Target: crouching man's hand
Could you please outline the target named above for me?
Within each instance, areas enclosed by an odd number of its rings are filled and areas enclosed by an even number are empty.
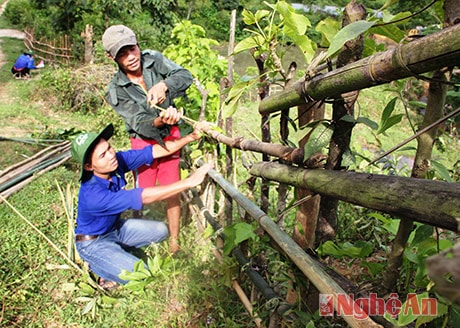
[[[190,188],[194,187],[202,183],[209,170],[213,168],[211,164],[205,164],[199,168],[187,178],[186,179],[188,184]]]

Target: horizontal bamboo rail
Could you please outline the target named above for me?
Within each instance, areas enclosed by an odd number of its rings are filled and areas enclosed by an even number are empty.
[[[348,294],[322,269],[320,265],[316,262],[296,243],[285,232],[280,229],[276,223],[254,204],[241,193],[218,173],[214,170],[210,170],[208,174],[228,195],[242,207],[243,207],[252,218],[256,219],[259,224],[270,236],[321,293],[332,295],[334,307],[338,310],[338,295],[344,295],[348,298]],[[369,317],[363,316],[361,320],[354,316],[346,315],[342,317],[351,327],[356,328],[382,327],[377,324]],[[357,313],[362,313],[362,311],[353,299],[349,298],[348,300],[351,305],[353,310]]]
[[[398,46],[391,50],[378,53],[324,74],[318,74],[309,80],[303,78],[296,82],[292,87],[265,99],[259,105],[259,113],[264,114],[271,113],[306,103],[309,100],[319,100],[335,97],[343,93],[363,89],[435,70],[445,67],[452,67],[460,64],[460,23],[432,34]]]
[[[247,150],[261,153],[280,158],[286,161],[300,165],[304,163],[304,148],[295,148],[278,144],[263,142],[255,140],[247,139],[240,137],[231,138],[215,130],[205,129],[204,131],[211,137],[219,142],[229,146],[235,148],[245,151]]]
[[[261,162],[253,165],[250,170],[250,174],[286,184],[309,188],[312,192],[331,197],[368,208],[377,210],[394,215],[402,219],[408,219],[459,232],[460,208],[460,184],[438,181],[402,177],[319,169],[309,170],[271,162]]]

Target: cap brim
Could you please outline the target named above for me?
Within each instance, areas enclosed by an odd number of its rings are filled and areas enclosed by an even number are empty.
[[[137,45],[137,40],[130,41],[128,40],[123,40],[118,43],[119,44],[114,45],[110,51],[111,56],[115,59],[117,55],[120,50],[124,47],[128,46],[132,46]]]

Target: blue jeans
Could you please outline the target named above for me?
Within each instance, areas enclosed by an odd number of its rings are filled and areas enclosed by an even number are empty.
[[[162,222],[143,219],[119,219],[117,223],[117,229],[109,233],[99,236],[93,240],[76,242],[76,247],[81,258],[89,264],[91,270],[99,276],[103,278],[123,284],[128,282],[117,277],[123,269],[133,272],[134,264],[140,259],[124,249],[126,248],[133,247],[137,248],[161,241],[168,237],[168,227]]]

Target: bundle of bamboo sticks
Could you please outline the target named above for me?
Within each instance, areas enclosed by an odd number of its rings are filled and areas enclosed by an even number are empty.
[[[0,195],[5,199],[15,192],[23,188],[27,184],[37,177],[48,171],[57,167],[66,161],[71,157],[70,148],[70,141],[65,141],[58,144],[52,145],[46,148],[32,156],[0,171]]]

